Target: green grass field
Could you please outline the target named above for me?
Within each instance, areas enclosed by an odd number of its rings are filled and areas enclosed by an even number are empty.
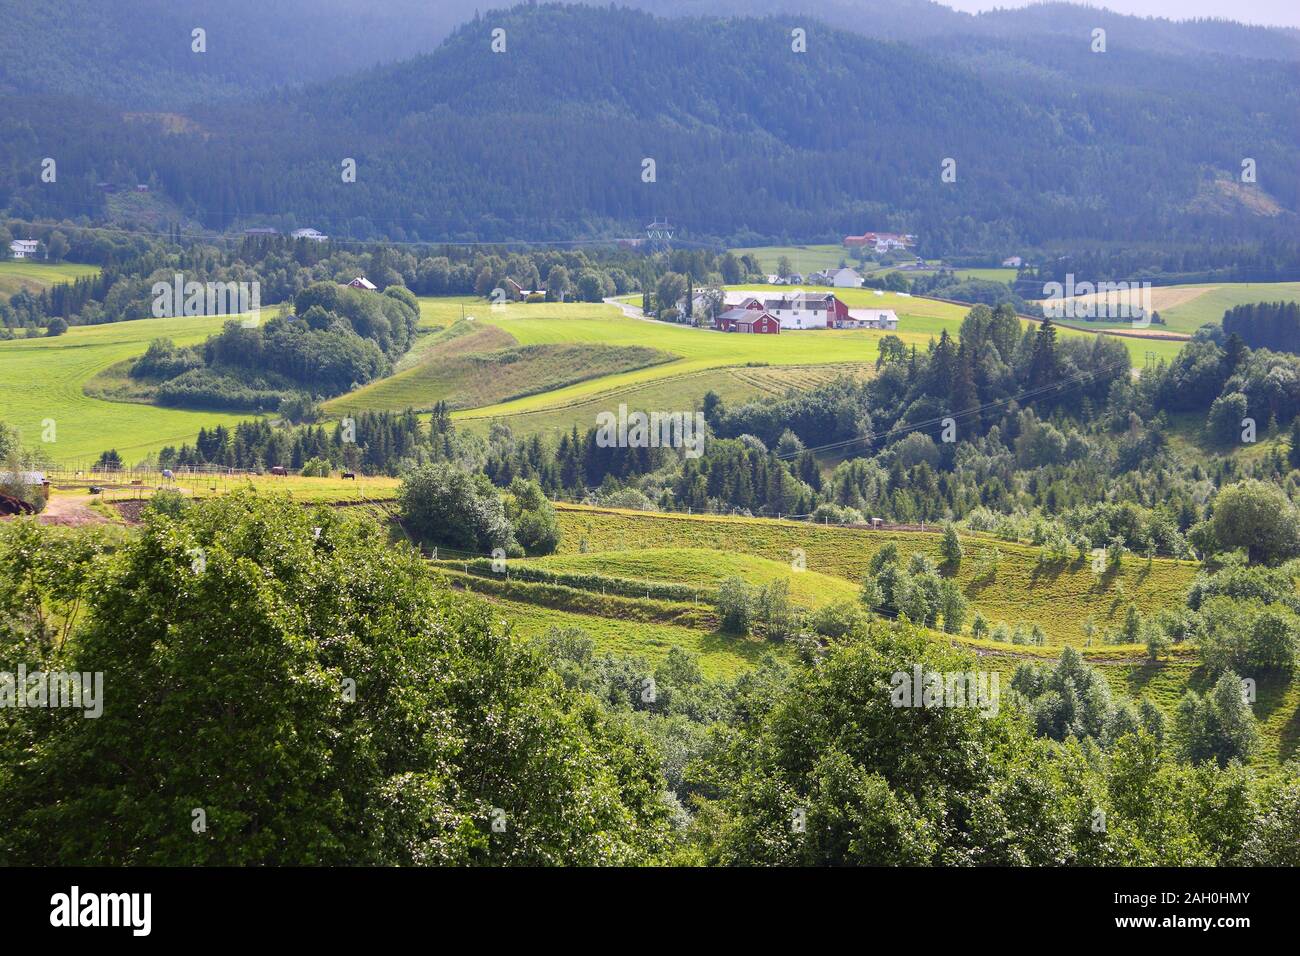
[[[1206,416],[1195,412],[1169,415],[1169,428],[1167,433],[1171,449],[1188,461],[1202,459],[1232,457],[1242,464],[1247,464],[1271,455],[1276,450],[1285,455],[1290,449],[1289,431],[1284,428],[1271,435],[1264,426],[1260,428],[1256,442],[1252,444],[1225,444],[1214,441],[1205,433]]]
[[[775,246],[740,248],[731,250],[737,255],[753,255],[765,272],[775,273],[782,257],[788,258],[795,272],[805,274],[830,268],[838,268],[842,262],[852,266],[857,259],[841,243],[795,246]]]
[[[370,384],[326,405],[327,411],[335,414],[368,410],[400,410],[410,407],[422,412],[430,411],[435,403],[445,400],[452,409],[472,408],[559,389],[577,383],[672,361],[674,357],[661,351],[641,346],[613,346],[597,344],[550,344],[523,346],[504,344],[515,340],[508,333],[487,324],[464,322],[458,326],[473,329],[466,334],[450,335],[456,327],[449,329],[442,341],[432,344],[415,363],[389,377]]]
[[[191,476],[182,474],[168,484],[190,497],[204,498],[252,489],[259,493],[288,495],[304,504],[385,504],[396,500],[400,480],[385,476],[360,476],[356,479],[343,479],[336,474],[328,478],[315,478],[290,475]],[[144,487],[98,482],[105,487],[103,499],[111,502],[150,496],[153,487],[162,483],[160,474],[143,475]],[[85,482],[66,482],[55,478],[55,491],[65,489],[70,493],[80,493]]]
[[[24,440],[57,462],[68,462],[89,458],[108,448],[116,448],[129,464],[166,445],[193,441],[200,427],[231,426],[249,415],[164,408],[141,404],[126,404],[88,397],[82,389],[100,371],[144,352],[152,339],[165,336],[182,345],[197,343],[219,330],[226,316],[144,320],[73,328],[56,338],[19,339],[0,342],[0,419],[20,428]],[[45,420],[53,421],[55,442],[42,442]]]
[[[26,259],[22,260],[0,259],[0,299],[6,299],[21,290],[37,293],[59,283],[70,282],[83,277],[97,275],[100,271],[100,267],[71,263],[47,263]],[[8,250],[0,250],[1,255]]]
[[[959,268],[953,270],[957,277],[962,280],[973,279],[1003,283],[1007,283],[1015,279],[1017,272],[1015,268],[990,267],[988,268]]]
[[[827,383],[840,375],[859,377],[870,373],[871,366],[858,364],[770,367],[763,366],[708,369],[661,380],[619,387],[562,405],[512,414],[506,419],[516,437],[539,435],[555,437],[576,426],[581,433],[594,424],[598,413],[626,404],[630,411],[680,410],[693,412],[701,409],[705,394],[712,390],[728,404],[739,404],[761,397],[782,397],[791,389],[804,389]],[[496,416],[472,411],[458,417],[457,426],[485,435]]]
[[[1222,321],[1224,312],[1235,306],[1260,302],[1287,301],[1300,301],[1300,282],[1239,283],[1157,286],[1150,289],[1151,307],[1166,323],[1153,329],[1185,333],[1192,333],[1203,324]],[[1072,320],[1075,325],[1100,328],[1130,328],[1131,322],[1087,322],[1081,320]],[[1116,306],[1122,301],[1141,303],[1141,289],[1121,297],[1112,298]],[[1098,304],[1107,297],[1094,295],[1077,300],[1082,304],[1087,298]]]

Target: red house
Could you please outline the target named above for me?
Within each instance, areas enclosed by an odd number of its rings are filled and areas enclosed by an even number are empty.
[[[721,331],[754,334],[780,334],[780,321],[764,309],[736,307],[719,314],[714,320],[714,328]]]

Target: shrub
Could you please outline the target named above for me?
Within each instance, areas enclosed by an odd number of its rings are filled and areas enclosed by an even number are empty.
[[[536,481],[516,478],[510,486],[510,498],[506,504],[506,514],[513,526],[516,538],[526,554],[533,556],[553,553],[559,545],[561,535],[557,514],[553,505],[547,498]]]
[[[322,458],[316,457],[305,461],[301,470],[301,474],[306,477],[326,478],[330,476],[332,471],[330,462]]]
[[[725,579],[719,587],[715,604],[722,630],[734,634],[749,634],[754,622],[756,609],[756,596],[753,589],[738,577],[732,576]]]
[[[483,554],[501,548],[508,554],[520,552],[502,503],[490,481],[481,474],[472,476],[447,462],[421,466],[403,476],[399,497],[403,517],[415,531],[429,541],[457,549]]]

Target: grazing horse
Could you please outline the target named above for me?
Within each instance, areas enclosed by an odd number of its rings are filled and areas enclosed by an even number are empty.
[[[343,480],[344,479],[352,480],[356,481],[356,475],[352,472],[343,472],[341,476]]]

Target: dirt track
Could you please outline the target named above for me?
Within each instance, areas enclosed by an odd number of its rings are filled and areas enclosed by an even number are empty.
[[[43,524],[69,526],[75,527],[108,523],[108,519],[90,508],[92,497],[88,495],[55,495],[50,498],[45,509],[38,517],[38,521]]]

